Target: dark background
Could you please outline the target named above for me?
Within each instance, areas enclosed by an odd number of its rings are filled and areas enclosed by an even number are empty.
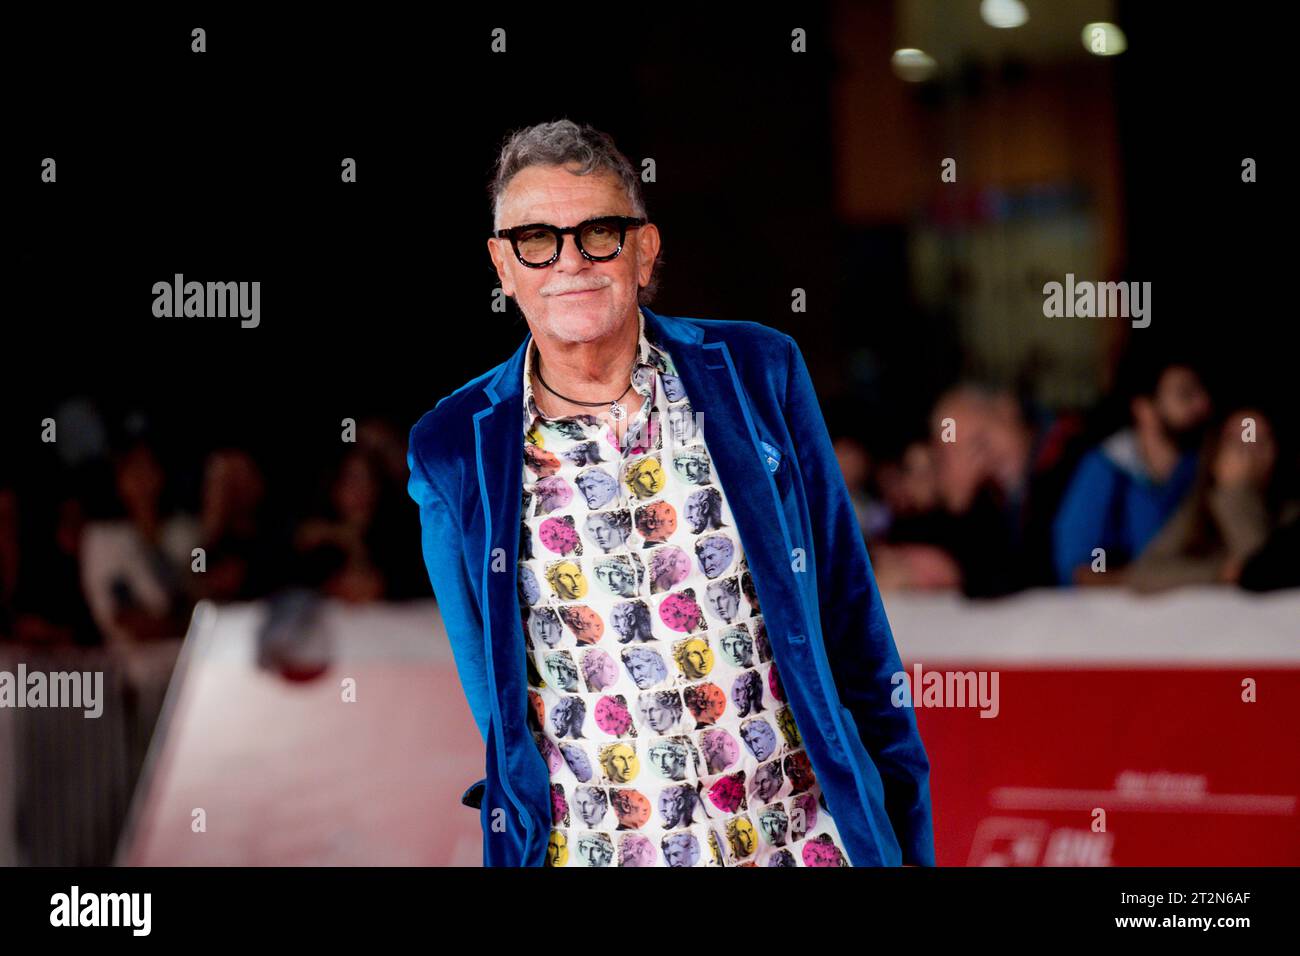
[[[640,10],[551,8],[533,15],[440,8],[437,14],[232,16],[218,12],[51,17],[15,23],[10,32],[6,218],[17,261],[9,276],[1,421],[6,473],[28,482],[51,466],[38,424],[63,397],[86,394],[119,418],[139,408],[176,468],[194,477],[197,455],[223,441],[254,448],[289,498],[325,449],[337,447],[341,418],[380,414],[406,429],[446,392],[509,356],[527,332],[519,312],[492,313],[486,184],[502,137],[520,125],[565,116],[608,130],[628,157],[655,156],[660,181],[645,186],[650,213],[665,236],[660,313],[761,321],[794,334],[807,355],[835,430],[856,430],[873,449],[889,450],[917,431],[934,393],[963,371],[963,347],[950,315],[916,308],[906,277],[906,222],[845,223],[836,211],[832,170],[837,135],[828,93],[846,64],[828,42],[843,6],[803,5],[707,17],[693,7]],[[1226,391],[1269,391],[1290,411],[1292,311],[1283,300],[1293,247],[1281,186],[1289,174],[1275,144],[1290,122],[1281,94],[1278,28],[1247,3],[1212,21],[1168,5],[1120,2],[1115,9],[1131,48],[1113,63],[1126,259],[1120,277],[1153,282],[1152,343],[1189,342],[1212,358],[1211,376]],[[262,326],[243,330],[237,320],[154,319],[151,286],[179,271],[189,279],[262,281]],[[1034,68],[1010,59],[997,67],[971,66],[952,84],[915,93],[918,110],[942,111],[952,98],[1033,81]],[[790,25],[809,30],[809,54],[788,54]],[[489,53],[489,30],[508,27],[509,56]],[[790,314],[789,289],[808,289],[810,314]],[[1259,183],[1240,183],[1241,157],[1258,159]],[[207,28],[208,53],[190,53],[191,26]],[[58,184],[39,182],[40,159],[57,158]],[[357,159],[358,184],[339,182],[341,157]],[[848,365],[853,354],[870,356],[866,377]]]

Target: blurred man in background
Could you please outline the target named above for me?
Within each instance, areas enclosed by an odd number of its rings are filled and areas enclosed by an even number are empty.
[[[1094,562],[1103,559],[1094,549],[1104,550],[1104,569],[1112,572],[1139,556],[1184,499],[1195,478],[1199,445],[1212,409],[1210,397],[1197,370],[1184,360],[1167,360],[1149,365],[1140,373],[1129,404],[1131,422],[1084,456],[1065,494],[1053,528],[1053,555],[1059,584],[1120,584],[1119,576],[1093,573]]]
[[[930,414],[930,440],[910,444],[895,469],[883,469],[879,478],[893,507],[888,545],[874,548],[884,586],[920,589],[959,589],[970,597],[996,597],[1027,588],[1052,584],[1050,540],[1051,521],[1064,483],[1062,473],[1069,463],[1070,440],[1078,427],[1074,415],[1031,417],[1011,390],[965,381],[942,393]]]

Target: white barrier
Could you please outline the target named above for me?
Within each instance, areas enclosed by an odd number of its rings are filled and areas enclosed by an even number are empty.
[[[180,642],[176,639],[152,644],[125,657],[99,648],[42,648],[0,643],[0,671],[17,676],[22,667],[28,674],[72,672],[102,674],[102,714],[91,718],[79,707],[0,707],[0,865],[99,866],[110,864],[126,813],[130,796],[144,758]]]
[[[330,794],[334,830],[326,846],[294,847],[290,862],[470,864],[477,861],[478,816],[457,803],[462,788],[482,774],[482,746],[469,717],[440,618],[432,601],[356,607],[326,600],[319,605],[301,652],[330,661],[337,671],[327,686],[279,682],[257,667],[269,606],[265,603],[205,607],[190,635],[168,694],[172,717],[150,747],[153,769],[167,763],[171,779],[153,772],[136,798],[134,813],[153,823],[170,812],[172,829],[182,826],[191,798],[174,777],[196,772],[208,781],[234,779],[264,807],[304,797],[296,788],[350,766],[382,777],[392,759],[408,764],[363,799],[395,801],[380,810],[356,808],[371,819],[371,829],[345,820],[359,791],[338,788]],[[953,594],[885,593],[887,611],[903,661],[990,661],[1051,668],[1210,666],[1232,661],[1293,665],[1300,660],[1300,590],[1258,596],[1224,588],[1201,588],[1140,597],[1118,590],[1041,590],[990,601],[969,601]],[[32,670],[104,670],[107,703],[103,717],[88,721],[78,710],[0,711],[0,865],[106,863],[121,827],[131,782],[143,759],[143,743],[161,706],[167,663],[132,668],[132,681],[103,650],[38,652],[0,644],[0,670],[14,670],[21,659]],[[377,702],[368,683],[364,721],[334,725],[339,675],[374,672],[383,673],[389,699]],[[248,820],[239,840],[205,852],[225,863],[275,862],[276,844],[258,845]],[[211,859],[197,852],[140,843],[121,848],[120,862],[195,863]],[[437,814],[428,832],[401,834],[403,812]],[[296,819],[290,808],[281,826]]]
[[[1300,660],[1300,588],[1257,595],[1232,588],[1200,587],[1142,597],[1120,589],[1038,589],[990,601],[970,601],[953,594],[885,593],[884,602],[901,658],[908,660],[1000,661],[1052,667],[1091,666],[1108,663],[1129,666],[1168,664],[1193,667],[1232,662],[1293,664]]]

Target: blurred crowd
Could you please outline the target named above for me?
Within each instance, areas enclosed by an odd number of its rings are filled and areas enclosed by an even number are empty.
[[[872,453],[863,435],[837,431],[836,449],[882,589],[953,590],[974,597],[994,597],[1033,587],[1123,586],[1146,593],[1187,585],[1215,584],[1261,590],[1300,586],[1300,498],[1296,450],[1283,436],[1274,410],[1261,402],[1215,400],[1195,360],[1170,357],[1132,362],[1099,412],[1047,413],[1004,388],[961,381],[937,397],[924,428],[890,454]],[[406,432],[385,419],[364,420],[329,462],[304,463],[293,472],[314,477],[278,480],[253,450],[230,444],[189,456],[172,454],[144,428],[112,423],[95,404],[82,399],[60,413],[59,452],[33,471],[0,473],[0,639],[34,644],[126,647],[184,633],[196,601],[250,600],[297,588],[356,603],[430,597],[413,506],[406,495]]]
[[[341,442],[331,461],[303,463],[303,477],[280,483],[248,448],[219,446],[191,460],[173,453],[145,427],[114,423],[93,404],[81,399],[59,415],[58,454],[43,462],[36,475],[0,474],[0,639],[30,644],[134,647],[163,638],[183,636],[196,602],[250,600],[293,589],[305,589],[354,603],[430,597],[406,485],[406,433],[381,419],[359,422],[355,442]]]
[[[840,432],[835,445],[881,589],[957,590],[971,597],[995,597],[1034,587],[1120,586],[1147,593],[1189,585],[1224,585],[1259,591],[1300,586],[1300,498],[1295,447],[1281,437],[1277,412],[1262,401],[1216,400],[1192,356],[1133,357],[1122,367],[1114,392],[1093,411],[1049,414],[1006,389],[975,382],[959,382],[936,399],[927,429],[894,453],[870,455],[862,436]]]

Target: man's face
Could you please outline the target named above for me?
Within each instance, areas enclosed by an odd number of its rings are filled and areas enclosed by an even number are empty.
[[[688,668],[696,675],[704,675],[711,669],[712,657],[706,644],[701,641],[691,641],[686,646],[685,660]]]
[[[686,515],[687,521],[691,528],[696,531],[702,529],[708,517],[708,507],[704,497],[692,495],[686,502]]]
[[[742,728],[741,734],[747,745],[759,760],[764,760],[775,750],[775,733],[769,724],[761,720],[754,720]]]
[[[596,839],[585,839],[579,845],[581,854],[587,866],[597,867],[606,865],[610,855],[610,849],[603,841]]]
[[[664,777],[670,777],[685,764],[683,755],[675,748],[667,746],[662,746],[652,749],[651,756],[657,769]]]
[[[593,684],[601,688],[611,685],[617,678],[617,672],[616,665],[612,658],[604,655],[598,651],[593,651],[600,656],[584,658],[584,665],[586,665],[588,680]]]
[[[672,713],[654,698],[646,704],[644,711],[644,717],[647,724],[657,732],[661,732],[672,724]]]
[[[576,670],[571,659],[561,655],[555,655],[547,660],[546,665],[551,675],[553,683],[565,688],[571,687],[576,678]]]
[[[587,518],[587,528],[588,532],[602,549],[607,551],[616,543],[613,529],[603,516],[593,515]]]
[[[731,552],[729,544],[725,539],[712,538],[703,541],[698,550],[698,556],[705,575],[711,578],[715,577],[723,571],[730,562]]]
[[[681,442],[695,435],[693,412],[688,403],[670,407],[668,414],[670,427],[676,441]]]
[[[722,649],[729,659],[736,661],[743,660],[744,647],[742,637],[734,632],[723,636],[721,640]]]
[[[548,843],[548,863],[552,866],[563,866],[567,861],[567,842],[564,834],[558,831],[552,831]]]
[[[607,750],[604,755],[606,773],[616,782],[626,782],[631,780],[636,774],[638,764],[635,753],[628,745],[615,745]]]
[[[707,479],[708,472],[708,465],[706,460],[700,455],[696,453],[678,455],[674,461],[679,471],[688,482],[699,484]]]
[[[532,637],[541,640],[549,646],[554,646],[560,634],[558,623],[548,615],[540,613],[534,613],[529,620],[532,627]]]
[[[777,813],[767,813],[761,817],[760,822],[767,840],[772,843],[777,843],[784,829],[784,820],[783,816]]]
[[[644,687],[652,683],[655,675],[652,660],[646,655],[638,655],[631,660],[629,669],[634,682],[640,687]]]
[[[674,514],[670,506],[665,502],[657,502],[643,508],[637,513],[638,529],[644,537],[650,540],[664,540],[669,537],[675,528]]]
[[[597,629],[601,619],[591,608],[579,607],[573,613],[569,623],[575,632],[577,638],[580,643],[594,643],[598,636]]]
[[[589,507],[594,508],[600,507],[610,499],[616,489],[616,483],[613,478],[602,472],[595,471],[584,473],[577,478],[577,485],[586,500]]]
[[[633,613],[630,606],[626,605],[619,605],[614,608],[611,617],[611,623],[615,630],[621,633],[625,633],[633,625]]]
[[[684,796],[680,788],[675,787],[667,793],[665,800],[666,808],[666,815],[673,819],[680,819],[682,811],[685,803]]]
[[[730,621],[738,609],[739,599],[738,591],[731,591],[726,588],[709,589],[708,596],[716,616],[724,620]]]
[[[747,820],[742,818],[735,823],[733,831],[733,843],[738,856],[747,856],[752,853],[756,845],[756,834],[752,824]]]
[[[628,230],[621,253],[611,261],[590,262],[577,249],[572,235],[564,236],[560,257],[547,268],[530,268],[519,263],[509,239],[488,239],[488,248],[505,294],[514,297],[535,335],[567,343],[591,342],[614,334],[636,311],[638,289],[648,282],[659,247],[658,229],[649,224]],[[534,166],[523,169],[512,179],[501,200],[498,229],[542,221],[561,228],[574,226],[585,220],[608,215],[634,215],[628,198],[615,175],[602,171],[580,177],[559,166]]]
[[[566,568],[557,575],[557,581],[560,589],[567,594],[576,594],[578,590],[576,573]]]
[[[662,469],[658,461],[653,458],[648,458],[632,467],[631,472],[631,484],[634,492],[641,498],[647,498],[652,496],[664,487],[664,479]]]
[[[625,856],[625,865],[630,866],[648,867],[653,866],[654,854],[654,846],[647,841],[631,844]]]
[[[669,866],[675,867],[686,866],[689,859],[689,845],[683,840],[674,840],[665,846],[665,856]]]
[[[1211,402],[1209,395],[1195,371],[1185,366],[1168,367],[1161,375],[1155,395],[1155,409],[1167,435],[1181,447],[1188,447],[1194,444],[1210,414]]]

